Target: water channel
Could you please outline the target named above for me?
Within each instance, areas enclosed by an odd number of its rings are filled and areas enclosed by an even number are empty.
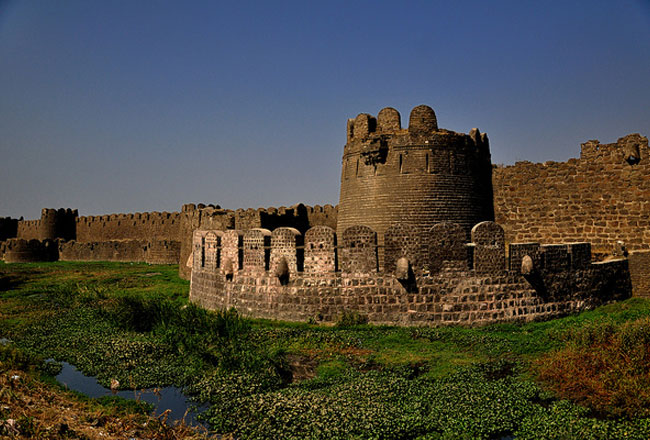
[[[72,365],[66,362],[61,362],[62,366],[61,372],[56,376],[56,380],[69,389],[94,398],[115,395],[127,399],[144,401],[154,406],[154,415],[158,416],[167,410],[171,411],[167,418],[167,424],[184,419],[187,424],[193,426],[202,426],[207,428],[207,424],[197,420],[197,416],[209,407],[205,405],[198,405],[185,396],[180,388],[171,386],[157,389],[113,391],[100,385],[94,377],[86,376]]]

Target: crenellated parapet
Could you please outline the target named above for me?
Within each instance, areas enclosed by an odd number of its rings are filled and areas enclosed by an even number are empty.
[[[391,107],[382,109],[376,118],[368,113],[359,114],[355,119],[348,120],[347,131],[347,142],[342,159],[360,158],[365,164],[377,167],[377,173],[394,174],[409,172],[426,172],[452,174],[465,174],[473,172],[475,165],[480,167],[481,162],[490,161],[489,141],[486,134],[475,128],[468,134],[458,133],[438,127],[436,115],[432,108],[422,104],[411,111],[409,127],[402,129],[399,112]],[[388,161],[388,153],[393,150],[406,152],[421,150],[425,153],[407,161],[403,153],[401,169]],[[355,164],[344,168],[344,178],[360,177]]]
[[[292,278],[299,274],[331,276],[337,273],[358,276],[371,276],[379,274],[398,276],[406,269],[415,276],[446,276],[450,274],[471,272],[480,275],[503,275],[507,273],[526,274],[522,270],[524,258],[528,258],[535,271],[549,273],[583,269],[591,263],[591,248],[589,243],[574,243],[542,245],[538,243],[510,243],[507,249],[503,228],[495,222],[485,221],[472,227],[471,241],[467,242],[460,225],[443,221],[430,228],[424,240],[411,224],[394,223],[385,234],[384,266],[378,265],[378,255],[382,246],[378,244],[379,235],[368,226],[360,225],[347,228],[340,238],[332,228],[321,226],[310,228],[304,235],[294,228],[278,228],[273,231],[258,227],[247,231],[231,230],[224,231],[197,229],[193,234],[192,269],[213,271],[225,275],[267,273],[272,276]]]
[[[19,220],[17,224],[17,233],[16,238],[19,238],[27,240],[38,239],[40,238],[40,228],[41,220],[39,219],[37,220]]]
[[[76,240],[80,242],[91,242],[125,240],[163,240],[180,241],[180,232],[181,212],[137,212],[133,213],[110,214],[98,216],[84,216],[76,218]]]
[[[409,223],[395,223],[389,227],[384,237],[384,266],[379,266],[379,234],[366,225],[350,226],[340,235],[326,225],[309,228],[303,236],[294,228],[213,231],[201,229],[194,231],[190,300],[210,309],[234,307],[249,316],[289,320],[315,319],[327,322],[335,321],[343,313],[353,311],[368,315],[371,322],[382,324],[416,325],[478,324],[517,320],[543,319],[587,309],[606,302],[631,296],[630,274],[626,259],[592,264],[589,242],[543,245],[536,243],[513,243],[506,246],[503,228],[494,222],[486,221],[474,225],[469,243],[460,225],[449,222],[436,223],[425,235],[426,241]]]
[[[321,225],[336,228],[338,208],[329,204],[322,206],[318,205],[312,206],[298,204],[287,207],[283,206],[265,208],[228,210],[220,208],[219,205],[187,204],[182,206],[181,217],[181,262],[178,273],[184,278],[190,278],[190,271],[186,263],[189,259],[192,252],[192,232],[196,229],[208,229],[224,231],[232,229],[244,231],[257,228],[266,229],[270,231],[283,227],[293,228],[304,234],[306,230],[314,226]]]
[[[648,146],[648,139],[640,134],[636,133],[619,138],[616,143],[608,144],[602,144],[597,140],[591,140],[581,144],[581,152],[580,159],[596,162],[612,164],[638,165],[643,159],[648,160],[650,155],[650,150]]]

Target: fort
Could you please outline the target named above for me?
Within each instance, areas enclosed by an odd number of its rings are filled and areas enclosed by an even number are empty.
[[[364,113],[347,122],[347,142],[343,150],[339,205],[226,210],[217,205],[185,204],[179,212],[159,212],[80,217],[75,209],[44,209],[39,220],[0,218],[0,253],[6,262],[66,260],[75,261],[108,260],[179,264],[180,276],[191,279],[190,299],[208,308],[235,307],[245,315],[276,319],[333,322],[344,312],[359,312],[375,323],[407,325],[476,324],[503,321],[541,319],[579,311],[632,295],[650,297],[650,151],[647,138],[635,133],[609,145],[592,140],[582,144],[580,157],[566,162],[524,163],[495,167],[491,162],[489,138],[475,128],[464,134],[439,128],[435,112],[428,106],[417,106],[410,113],[408,127],[403,128],[399,111],[387,107],[374,116]]]

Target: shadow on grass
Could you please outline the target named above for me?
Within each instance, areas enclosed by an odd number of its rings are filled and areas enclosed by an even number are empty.
[[[0,292],[3,292],[15,289],[22,285],[24,283],[24,279],[21,277],[17,277],[9,275],[0,275]]]

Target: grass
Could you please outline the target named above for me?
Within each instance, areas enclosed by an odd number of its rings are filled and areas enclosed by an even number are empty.
[[[20,354],[7,362],[46,377],[45,357],[69,362],[107,386],[112,378],[137,387],[179,385],[211,406],[205,415],[215,432],[253,439],[277,438],[290,439],[380,438],[384,439],[493,438],[514,434],[518,439],[571,438],[650,438],[649,400],[643,392],[650,367],[645,327],[650,311],[650,300],[632,299],[556,320],[523,324],[499,324],[478,328],[409,328],[367,325],[363,316],[348,313],[334,326],[241,319],[236,311],[207,312],[187,302],[189,283],[178,278],[176,266],[115,263],[59,263],[10,265],[0,264],[0,337],[9,337]],[[612,376],[587,375],[579,362],[588,354],[593,355],[593,366],[605,361],[617,368]],[[303,380],[292,380],[292,362],[298,359],[314,371]],[[586,398],[594,390],[606,390],[611,399],[601,406]],[[571,393],[571,384],[582,384],[579,393]],[[633,367],[626,352],[635,354]],[[603,331],[609,336],[597,339]]]

